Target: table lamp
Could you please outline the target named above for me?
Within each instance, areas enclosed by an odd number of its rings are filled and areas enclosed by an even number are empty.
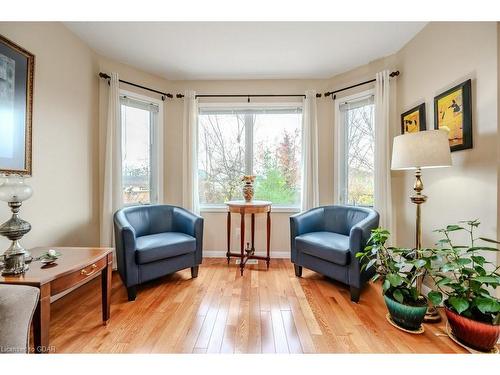
[[[391,170],[415,170],[415,175],[416,179],[414,187],[415,194],[410,197],[411,202],[416,204],[416,225],[415,248],[421,250],[421,239],[422,235],[421,224],[421,205],[427,200],[427,196],[422,194],[423,186],[421,178],[421,169],[428,168],[432,168],[447,167],[452,165],[450,149],[447,132],[440,130],[428,130],[396,136],[393,141],[393,148]],[[440,316],[434,307],[429,307],[425,320],[431,322],[440,320]],[[417,289],[421,291],[422,278],[417,279]]]
[[[0,179],[0,200],[8,203],[12,213],[12,217],[0,226],[0,235],[7,237],[12,242],[9,248],[3,253],[6,258],[10,256],[23,253],[26,259],[30,257],[30,253],[22,247],[19,241],[23,236],[31,230],[31,225],[27,222],[19,217],[19,212],[22,202],[30,198],[32,194],[32,188],[26,184],[23,176],[13,175],[5,176],[3,183]]]

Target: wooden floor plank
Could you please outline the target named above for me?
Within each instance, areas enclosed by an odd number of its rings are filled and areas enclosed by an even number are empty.
[[[292,314],[290,310],[282,310],[281,313],[286,336],[287,340],[288,346],[290,353],[296,354],[299,353],[303,353],[302,347],[300,341],[298,334]]]
[[[58,353],[219,353],[280,353],[464,353],[465,351],[448,338],[441,336],[444,330],[444,323],[425,325],[425,334],[413,335],[397,330],[386,321],[386,309],[379,284],[369,284],[363,289],[359,304],[351,303],[348,287],[305,269],[302,278],[295,277],[292,264],[286,259],[273,259],[269,271],[263,262],[249,266],[241,278],[238,267],[233,263],[228,266],[225,259],[205,259],[197,279],[191,279],[189,269],[153,281],[139,287],[136,301],[130,302],[117,273],[112,276],[111,319],[106,327],[101,324],[100,279],[95,279],[51,304],[51,321],[50,342]]]

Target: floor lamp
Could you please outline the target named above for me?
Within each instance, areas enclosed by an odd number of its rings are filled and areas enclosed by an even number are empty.
[[[394,138],[391,170],[415,170],[415,175],[416,179],[414,187],[415,194],[410,197],[411,202],[416,205],[416,222],[415,245],[416,250],[421,249],[422,240],[421,219],[421,205],[427,200],[427,196],[422,194],[423,184],[421,179],[422,169],[427,168],[434,168],[451,166],[451,158],[450,149],[447,132],[440,130],[430,130],[404,134]],[[426,316],[425,321],[431,322],[440,320],[440,315],[434,307],[429,306]],[[421,293],[422,281],[422,276],[417,281],[417,289]]]

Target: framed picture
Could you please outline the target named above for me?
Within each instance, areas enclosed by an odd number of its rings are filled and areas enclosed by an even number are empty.
[[[412,133],[420,131],[426,130],[426,120],[425,103],[423,103],[407,111],[401,115],[401,133],[403,134],[408,133]]]
[[[0,35],[0,174],[13,174],[32,175],[32,143],[31,139],[32,127],[33,82],[35,56],[13,42]]]
[[[448,131],[449,142],[451,151],[455,151],[472,148],[472,112],[471,89],[471,80],[469,79],[434,98],[434,125],[435,129],[442,129]]]

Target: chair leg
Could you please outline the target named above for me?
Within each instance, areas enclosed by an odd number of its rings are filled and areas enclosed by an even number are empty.
[[[299,265],[294,264],[294,268],[296,277],[301,277],[302,275],[302,266],[297,266]]]
[[[128,301],[135,301],[137,292],[137,290],[136,286],[131,286],[133,287],[128,287],[127,290],[128,297]]]
[[[350,289],[351,301],[357,303],[359,302],[360,294],[360,288],[357,288],[353,286],[350,286]]]
[[[191,274],[192,278],[196,278],[198,275],[199,266],[194,266],[196,267],[191,267]]]

